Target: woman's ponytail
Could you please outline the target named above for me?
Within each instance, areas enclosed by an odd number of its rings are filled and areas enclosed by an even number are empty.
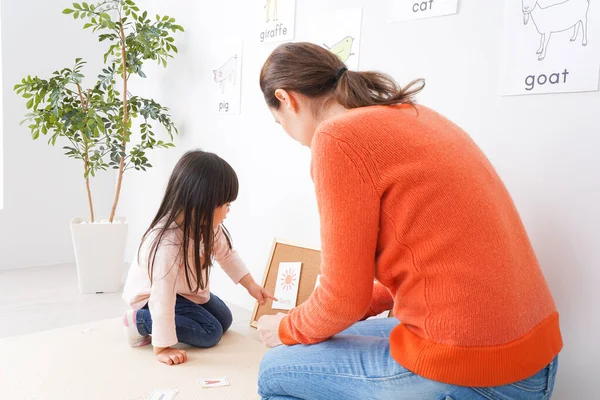
[[[335,99],[343,106],[348,109],[378,105],[383,105],[406,104],[414,105],[415,101],[414,96],[424,88],[425,82],[423,79],[414,80],[406,86],[402,88],[389,76],[385,74],[371,71],[359,72],[346,70],[342,72],[335,89]]]
[[[319,99],[324,102],[334,99],[348,109],[377,105],[409,104],[414,105],[415,101],[414,96],[423,89],[425,83],[423,79],[413,81],[404,87],[400,87],[389,75],[372,71],[358,72],[348,70],[344,64],[336,55],[325,49],[312,43],[286,43],[275,49],[263,66],[260,77],[260,86],[267,103],[271,108],[279,109],[279,102],[275,95],[275,90],[280,89],[296,92],[313,99]]]

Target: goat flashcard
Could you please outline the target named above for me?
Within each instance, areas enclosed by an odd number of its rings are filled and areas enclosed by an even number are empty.
[[[595,91],[599,89],[600,59],[600,4],[589,0],[506,0],[504,58],[504,65],[501,91],[505,95],[539,94],[572,92]]]
[[[296,306],[302,262],[281,262],[279,266],[274,296],[279,300],[274,302],[273,300],[272,309],[283,310],[290,310]]]
[[[210,106],[213,111],[220,114],[240,114],[241,104],[241,83],[242,57],[243,45],[241,41],[218,41],[213,44],[206,55],[208,64],[212,69],[206,74],[210,76]]]
[[[257,0],[257,15],[259,38],[259,43],[269,43],[289,41],[294,40],[295,26],[296,0]]]
[[[456,14],[458,11],[458,0],[414,0],[410,1],[404,0],[389,0],[389,10],[390,22],[394,22],[429,18]]]
[[[308,31],[308,41],[319,45],[327,49],[333,53],[352,70],[358,70],[360,57],[360,43],[362,24],[362,8],[354,9],[325,10],[316,12],[309,22]]]

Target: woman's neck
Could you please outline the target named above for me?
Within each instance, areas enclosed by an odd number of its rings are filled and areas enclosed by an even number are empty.
[[[336,101],[334,101],[326,105],[324,110],[320,113],[317,119],[317,126],[323,122],[337,117],[344,114],[349,111],[349,110]]]
[[[314,127],[313,132],[309,139],[304,145],[310,148],[318,128],[322,123],[326,121],[337,117],[349,111],[349,110],[336,101],[334,101],[325,106],[325,107],[314,120]]]

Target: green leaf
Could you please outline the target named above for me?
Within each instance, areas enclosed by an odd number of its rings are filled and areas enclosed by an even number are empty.
[[[32,97],[27,103],[26,105],[27,109],[30,109],[33,105],[34,100]]]
[[[79,18],[79,11],[74,13],[74,18],[77,19]]]
[[[83,1],[82,5],[84,9],[89,10],[89,6],[88,3],[84,2]]]
[[[74,8],[78,10],[82,10],[81,5],[77,3],[73,3]]]
[[[93,26],[95,25],[91,23],[86,23],[83,27],[83,29],[86,29]]]
[[[70,14],[74,13],[74,10],[70,9],[64,9],[62,13],[65,14]]]

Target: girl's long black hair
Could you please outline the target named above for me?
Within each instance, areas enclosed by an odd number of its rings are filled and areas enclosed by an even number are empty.
[[[161,204],[150,226],[142,238],[142,244],[152,232],[153,239],[148,258],[148,268],[151,281],[154,277],[154,264],[157,252],[166,234],[178,220],[183,222],[179,225],[182,238],[180,252],[183,261],[186,281],[191,292],[206,288],[213,255],[215,236],[213,221],[215,209],[237,200],[239,185],[237,175],[231,166],[224,160],[215,154],[198,150],[187,152],[178,162],[171,175]],[[229,245],[231,248],[231,237],[225,227],[221,225],[221,233],[226,236]],[[203,252],[199,251],[202,244]]]

